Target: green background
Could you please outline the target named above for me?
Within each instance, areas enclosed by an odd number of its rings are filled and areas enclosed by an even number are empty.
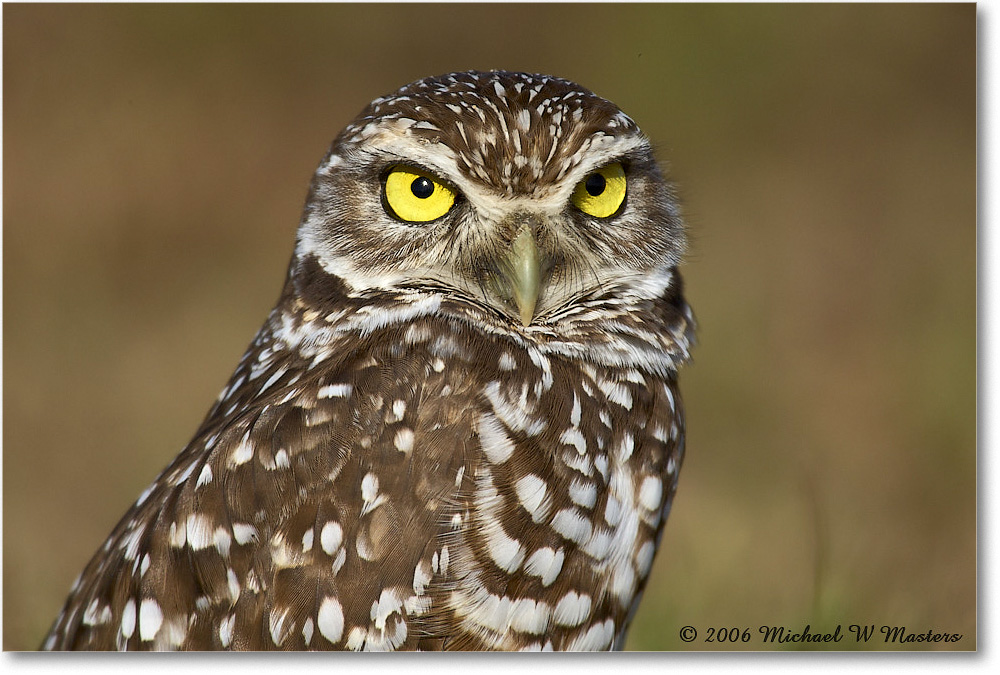
[[[471,68],[540,71],[573,79],[614,101],[641,124],[680,187],[692,238],[685,279],[700,325],[700,345],[681,379],[688,411],[688,453],[671,519],[628,644],[629,649],[762,649],[761,641],[732,645],[680,642],[678,628],[777,626],[825,632],[854,622],[965,634],[961,642],[916,645],[924,649],[976,648],[976,6],[497,5],[470,6],[4,6],[3,281],[3,648],[35,649],[60,606],[73,579],[135,497],[189,439],[279,293],[309,177],[334,136],[369,100],[420,77]],[[858,646],[845,641],[836,648],[887,648],[880,641]]]

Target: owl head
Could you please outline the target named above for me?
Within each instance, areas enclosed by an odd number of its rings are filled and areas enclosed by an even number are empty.
[[[572,82],[550,76],[498,71],[472,72],[423,79],[370,103],[338,136],[313,178],[298,237],[293,266],[316,265],[356,298],[388,292],[423,290],[445,294],[452,303],[475,305],[499,324],[516,331],[551,330],[585,303],[655,299],[673,284],[685,241],[675,195],[657,167],[649,141],[619,107]]]

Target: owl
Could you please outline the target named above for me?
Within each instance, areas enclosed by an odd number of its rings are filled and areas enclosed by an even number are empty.
[[[694,323],[678,271],[685,239],[677,198],[657,167],[648,139],[619,107],[572,82],[550,76],[494,71],[456,73],[418,81],[371,103],[341,132],[313,176],[281,297],[191,441],[140,496],[78,578],[42,647],[54,650],[603,650],[621,648],[649,574],[677,484],[686,433],[676,374],[694,343]]]

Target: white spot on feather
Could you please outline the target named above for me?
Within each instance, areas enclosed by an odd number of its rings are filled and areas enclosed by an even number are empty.
[[[120,628],[122,636],[127,639],[131,638],[134,632],[136,621],[136,610],[134,600],[130,598],[125,604],[122,611],[121,623]]]
[[[516,120],[517,126],[523,131],[528,131],[530,127],[530,122],[531,118],[529,109],[523,107],[518,113]]]
[[[269,631],[272,641],[276,646],[280,646],[286,637],[286,633],[284,625],[290,611],[287,607],[283,612],[276,609],[272,609],[269,614]]]
[[[539,635],[543,633],[547,627],[551,610],[546,603],[528,598],[523,598],[515,602],[510,618],[510,626],[513,630],[524,633]]]
[[[230,596],[231,603],[235,603],[238,599],[241,591],[241,587],[233,569],[229,568],[227,571],[227,586]]]
[[[161,627],[163,619],[163,615],[159,605],[154,599],[143,599],[140,605],[138,618],[139,622],[140,639],[144,641],[149,641],[153,639]]]
[[[605,621],[591,626],[586,633],[575,638],[567,647],[567,651],[592,651],[605,650],[609,648],[614,637],[614,622],[611,618]]]
[[[627,606],[633,597],[635,592],[635,572],[631,564],[625,563],[616,567],[612,580],[611,591],[618,597],[620,602],[623,606]]]
[[[640,548],[636,556],[636,563],[640,577],[647,577],[655,554],[655,545],[653,541],[646,541]]]
[[[331,556],[341,545],[343,537],[343,530],[340,524],[334,521],[329,521],[322,527],[320,540],[323,551]]]
[[[220,622],[219,629],[219,635],[220,641],[223,647],[228,648],[231,644],[235,619],[235,615],[229,615]]]
[[[257,394],[259,395],[262,393],[278,380],[286,372],[285,369],[279,369],[266,381]]]
[[[111,607],[106,605],[100,608],[100,602],[98,598],[94,598],[87,607],[84,613],[83,620],[83,625],[95,626],[107,623],[112,617]]]
[[[563,432],[559,440],[564,444],[565,444],[574,446],[581,455],[587,452],[587,443],[585,438],[578,428],[574,427],[570,427]]]
[[[366,633],[365,629],[358,627],[354,627],[348,635],[345,645],[349,650],[357,651],[361,649],[364,644]]]
[[[333,562],[331,566],[331,571],[334,576],[336,576],[342,568],[346,560],[346,554],[347,552],[345,548],[340,548],[338,553]]]
[[[317,615],[317,626],[321,634],[332,643],[338,642],[343,635],[344,621],[343,609],[340,602],[335,597],[326,597],[323,601]]]
[[[490,381],[484,388],[484,393],[491,404],[497,418],[513,431],[523,431],[529,436],[535,436],[539,434],[546,428],[547,424],[543,418],[535,417],[533,408],[528,403],[526,398],[527,392],[526,387],[522,392],[521,400],[511,402],[500,389],[501,385],[498,381]]]
[[[601,529],[595,529],[590,539],[583,548],[586,553],[598,561],[604,561],[610,552],[613,541],[612,535],[609,531]]]
[[[485,412],[479,419],[478,429],[481,446],[489,461],[495,464],[501,464],[509,459],[514,451],[515,447],[497,417]]]
[[[573,508],[567,508],[558,512],[553,518],[551,524],[553,529],[567,539],[582,545],[591,537],[592,526],[588,518]]]
[[[208,484],[212,482],[213,476],[211,465],[205,464],[202,470],[196,483],[196,489]]]
[[[659,509],[662,496],[662,482],[657,476],[647,476],[643,481],[640,487],[639,494],[639,503],[645,508],[650,511],[655,511]]]
[[[362,480],[361,489],[362,493],[362,497],[365,502],[370,502],[374,501],[378,493],[378,488],[379,484],[377,476],[372,473],[367,473]]]
[[[214,545],[214,530],[212,521],[202,514],[193,513],[188,516],[186,523],[186,537],[188,545],[194,550],[200,550],[208,547]]]
[[[337,383],[324,386],[319,389],[317,393],[317,399],[334,398],[343,398],[348,397],[352,394],[353,387],[351,384],[343,383]]]
[[[631,434],[625,433],[623,436],[621,443],[618,450],[618,457],[619,461],[624,462],[628,460],[631,456],[635,447],[634,440]]]
[[[429,564],[425,561],[420,561],[415,568],[413,582],[413,589],[415,594],[419,596],[424,594],[426,586],[430,583],[432,576]]]
[[[400,399],[398,399],[393,402],[392,406],[392,410],[393,414],[397,421],[402,420],[405,414],[407,407],[406,402]]]
[[[608,400],[621,406],[628,410],[632,409],[633,402],[631,393],[625,385],[621,383],[613,382],[599,381],[598,385],[605,394]]]
[[[540,577],[543,586],[549,586],[554,582],[561,570],[564,559],[564,553],[562,549],[556,551],[549,547],[543,547],[536,550],[528,559],[525,563],[524,569],[527,574]]]
[[[401,452],[406,453],[410,452],[413,448],[414,438],[414,433],[412,429],[406,428],[402,428],[395,433],[394,443],[395,447]]]
[[[506,371],[512,371],[516,369],[516,363],[512,355],[508,352],[504,352],[500,357],[499,362],[499,366],[501,370]]]
[[[514,487],[519,501],[532,518],[535,523],[541,522],[547,514],[549,509],[549,502],[545,499],[547,490],[545,481],[534,474],[529,474],[519,478]]]
[[[597,488],[595,484],[590,482],[584,481],[578,478],[574,478],[569,488],[569,495],[571,500],[575,503],[586,508],[591,508],[595,505],[597,497]]]
[[[213,538],[213,544],[223,558],[230,556],[229,555],[232,537],[227,529],[222,526],[218,526],[215,531]]]
[[[276,468],[285,469],[290,468],[290,463],[289,459],[288,454],[285,449],[280,449],[274,456],[274,463]]]
[[[591,608],[591,597],[585,594],[581,595],[574,591],[568,591],[560,600],[556,605],[553,612],[553,619],[556,624],[567,626],[575,626],[581,624],[589,615]]]
[[[257,541],[259,537],[258,533],[255,527],[247,523],[234,523],[232,527],[234,537],[238,545],[244,545],[252,541]]]
[[[487,548],[491,557],[498,567],[509,573],[513,573],[520,565],[524,558],[523,548],[517,540],[506,534],[497,522],[496,526],[486,531],[485,536]]]
[[[254,448],[249,442],[247,433],[234,449],[229,458],[229,464],[234,467],[244,464],[254,457]]]
[[[124,549],[124,557],[128,560],[135,560],[138,555],[140,545],[145,529],[145,525],[138,525],[136,528],[128,532],[123,539],[119,547]]]
[[[376,630],[385,631],[387,619],[393,614],[400,612],[402,606],[402,602],[395,591],[395,589],[385,588],[381,592],[379,599],[373,603],[370,612],[370,617]]]
[[[311,641],[314,631],[314,623],[312,617],[307,617],[303,624],[302,631],[304,642],[307,647],[310,645]]]

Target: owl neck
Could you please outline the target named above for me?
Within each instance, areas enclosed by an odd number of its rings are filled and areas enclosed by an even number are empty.
[[[486,305],[442,287],[424,286],[386,290],[356,291],[310,256],[293,261],[281,298],[264,330],[307,358],[360,336],[368,337],[425,319],[455,322],[555,357],[560,356],[607,366],[634,368],[663,376],[673,372],[690,358],[695,326],[693,314],[683,295],[682,277],[674,271],[672,281],[658,298],[643,298],[609,292],[581,300],[573,306],[562,310],[558,320],[524,327]]]

